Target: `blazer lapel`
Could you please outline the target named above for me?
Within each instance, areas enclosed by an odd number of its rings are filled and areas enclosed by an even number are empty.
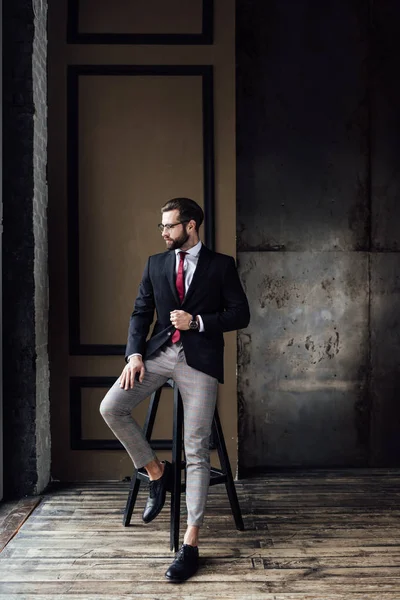
[[[187,303],[195,292],[201,285],[202,280],[206,279],[208,266],[212,256],[212,252],[206,247],[202,245],[196,269],[195,270],[192,281],[188,289],[183,302],[182,307]]]
[[[176,277],[175,273],[176,259],[176,255],[175,251],[168,251],[168,254],[166,258],[165,265],[165,273],[175,300],[178,305],[180,303],[178,293],[176,287]]]

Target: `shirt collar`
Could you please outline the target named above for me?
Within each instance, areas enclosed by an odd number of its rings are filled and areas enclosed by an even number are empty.
[[[190,249],[185,251],[188,255],[189,254],[194,257],[197,257],[200,251],[202,246],[202,242],[200,240],[197,244]],[[180,249],[175,249],[176,257],[181,250]]]

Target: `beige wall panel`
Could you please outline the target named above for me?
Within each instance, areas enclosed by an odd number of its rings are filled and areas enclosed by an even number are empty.
[[[129,317],[148,255],[164,251],[165,245],[156,226],[161,220],[160,207],[170,198],[176,196],[189,196],[203,203],[202,81],[200,77],[140,76],[81,76],[79,102],[79,146],[80,314],[81,343],[94,344],[125,344]]]
[[[125,451],[69,451],[69,409],[68,382],[70,376],[118,376],[124,365],[123,357],[83,356],[68,356],[67,253],[67,239],[66,218],[67,213],[66,186],[66,97],[65,72],[67,64],[150,64],[157,65],[214,64],[215,164],[216,196],[216,250],[235,256],[236,250],[235,129],[235,107],[234,2],[230,0],[215,0],[215,44],[207,46],[118,46],[65,44],[66,0],[57,0],[50,4],[49,17],[50,68],[49,79],[49,186],[50,252],[51,378],[53,477],[60,480],[120,479],[132,473],[131,461]],[[235,473],[237,461],[236,333],[225,334],[225,384],[220,386],[218,404],[232,468]],[[156,240],[143,247],[142,263],[150,252],[159,252],[160,242]],[[171,437],[171,414],[162,418],[164,429],[158,437]],[[128,312],[120,317],[128,320],[136,290],[135,284],[131,283]],[[168,458],[169,452],[159,452],[160,458]],[[127,328],[126,320],[124,326],[124,344]]]
[[[81,416],[82,440],[104,439],[115,439],[115,438],[111,430],[110,430],[101,416],[99,410],[100,403],[104,396],[104,388],[81,388]]]
[[[200,33],[202,28],[202,0],[112,0],[79,0],[79,31],[83,33],[137,33],[141,34]]]

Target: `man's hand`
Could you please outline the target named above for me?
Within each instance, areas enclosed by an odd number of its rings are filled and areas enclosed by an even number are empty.
[[[145,372],[144,364],[141,356],[132,356],[129,361],[126,365],[121,375],[120,383],[120,387],[126,390],[131,389],[134,387],[136,375],[139,374],[139,382],[142,383],[144,378]]]
[[[181,310],[175,310],[170,313],[170,319],[172,324],[176,329],[181,330],[189,330],[189,322],[193,319],[191,314]]]

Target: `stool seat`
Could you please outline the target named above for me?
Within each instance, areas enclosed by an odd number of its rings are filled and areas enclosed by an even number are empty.
[[[170,550],[179,550],[180,506],[181,493],[186,490],[186,462],[182,458],[183,408],[182,399],[178,387],[173,380],[169,379],[164,386],[157,389],[151,396],[143,431],[147,441],[151,444],[151,438],[162,390],[166,387],[170,387],[174,389],[173,414],[172,459],[171,459],[173,478],[171,494],[170,545]],[[236,527],[240,531],[244,530],[244,525],[235,487],[218,412],[216,407],[214,414],[212,428],[212,434],[218,454],[221,469],[211,466],[210,471],[210,486],[225,483],[227,493]],[[150,481],[145,468],[134,469],[123,519],[123,526],[129,526],[139,490],[142,481]],[[182,482],[182,470],[185,475],[184,482]]]

